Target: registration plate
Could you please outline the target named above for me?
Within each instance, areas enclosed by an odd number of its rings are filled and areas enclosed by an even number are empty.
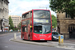
[[[46,40],[44,39],[39,39],[42,40]]]

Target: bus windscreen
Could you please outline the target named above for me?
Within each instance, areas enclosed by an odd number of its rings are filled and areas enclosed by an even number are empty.
[[[34,10],[34,15],[33,13],[34,18],[50,18],[50,11],[44,10]]]

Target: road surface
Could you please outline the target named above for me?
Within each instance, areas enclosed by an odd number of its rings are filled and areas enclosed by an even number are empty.
[[[27,44],[21,43],[10,41],[11,38],[13,38],[14,33],[11,33],[7,34],[1,34],[0,37],[0,50],[67,50],[69,49],[59,48],[54,47],[42,46],[37,45]],[[17,33],[17,36],[21,34],[19,33]]]

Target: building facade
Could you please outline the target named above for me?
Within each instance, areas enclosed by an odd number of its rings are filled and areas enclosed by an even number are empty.
[[[18,24],[21,22],[22,18],[22,17],[15,15],[10,15],[12,19],[14,26],[14,27],[18,27]]]
[[[73,19],[71,19],[69,15],[65,13],[59,12],[61,13],[57,13],[57,29],[60,34],[64,35],[65,39],[71,38],[75,38],[75,18]]]
[[[7,29],[8,31],[9,27],[9,22],[8,17],[9,11],[8,7],[9,1],[7,0],[0,0],[0,28],[3,32],[4,29]]]

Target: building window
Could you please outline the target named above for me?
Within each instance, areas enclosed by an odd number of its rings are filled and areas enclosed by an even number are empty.
[[[68,15],[66,11],[66,18],[70,18],[70,17],[69,13]]]
[[[75,31],[75,24],[71,24],[70,26],[69,24],[68,31]]]

